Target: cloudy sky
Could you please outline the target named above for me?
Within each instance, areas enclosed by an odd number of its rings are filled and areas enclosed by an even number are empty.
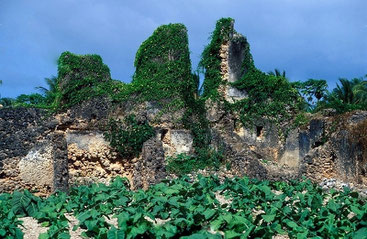
[[[79,54],[99,54],[110,68],[113,78],[130,83],[134,70],[133,61],[139,45],[160,25],[170,23],[184,23],[188,29],[189,39],[193,69],[197,66],[201,53],[208,40],[209,34],[213,31],[216,20],[222,17],[233,17],[236,21],[235,26],[236,30],[246,36],[251,46],[251,50],[256,66],[266,72],[275,68],[285,70],[290,80],[306,80],[310,78],[326,79],[333,88],[339,77],[353,78],[367,74],[367,0],[196,0],[46,0],[0,0],[0,78],[3,82],[0,91],[1,97],[15,97],[20,94],[36,92],[35,86],[45,86],[44,78],[57,74],[57,59],[63,51],[70,51]]]

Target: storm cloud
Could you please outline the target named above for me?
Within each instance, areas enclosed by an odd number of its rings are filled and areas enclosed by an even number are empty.
[[[160,25],[170,23],[184,23],[188,29],[189,39],[193,69],[196,68],[202,52],[215,25],[216,20],[222,17],[233,17],[236,21],[235,26],[236,30],[246,36],[251,46],[251,50],[256,66],[266,72],[276,68],[286,71],[288,78],[293,81],[314,78],[327,80],[330,86],[334,87],[339,77],[353,78],[367,74],[367,1],[363,0],[230,0],[157,0],[132,1],[106,0],[46,0],[0,0],[0,78],[3,82],[0,91],[1,97],[14,97],[20,94],[35,92],[35,86],[45,86],[44,78],[57,74],[57,59],[64,50],[79,54],[99,54],[110,68],[113,78],[129,83],[134,72],[133,64],[136,51],[142,42]]]

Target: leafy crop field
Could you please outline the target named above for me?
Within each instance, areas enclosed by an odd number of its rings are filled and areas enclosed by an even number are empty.
[[[80,222],[74,229],[83,228],[83,236],[90,238],[212,238],[271,238],[276,235],[285,235],[291,238],[367,238],[367,205],[357,194],[345,188],[341,193],[333,190],[327,193],[308,181],[286,183],[251,180],[247,178],[226,179],[223,183],[215,176],[207,177],[200,176],[192,182],[188,176],[154,185],[147,191],[132,191],[128,189],[127,179],[115,178],[109,185],[97,184],[72,188],[69,195],[59,192],[47,198],[39,198],[26,191],[0,195],[0,238],[23,238],[20,217],[31,216],[48,229],[47,233],[41,234],[40,238],[70,238],[66,213],[72,213]],[[117,218],[117,227],[107,223],[106,218]]]

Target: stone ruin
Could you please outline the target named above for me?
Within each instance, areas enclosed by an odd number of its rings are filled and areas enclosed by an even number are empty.
[[[165,113],[161,105],[154,101],[136,102],[134,100],[116,103],[107,97],[100,96],[87,100],[64,111],[50,115],[45,110],[29,108],[0,108],[0,192],[11,192],[15,190],[28,189],[41,195],[46,195],[57,190],[66,191],[71,185],[84,183],[99,182],[107,183],[112,177],[118,176],[127,177],[133,188],[145,188],[169,176],[166,170],[166,158],[181,153],[195,155],[192,132],[176,121],[185,112]],[[261,179],[280,180],[296,179],[305,176],[318,183],[327,178],[335,178],[357,185],[366,185],[367,160],[365,145],[361,138],[354,138],[354,132],[367,123],[367,112],[359,111],[337,116],[327,111],[314,115],[308,125],[291,130],[286,137],[281,137],[276,126],[264,120],[248,127],[239,124],[238,116],[225,110],[220,104],[216,104],[208,100],[206,104],[206,117],[209,123],[211,139],[211,147],[222,150],[226,161],[231,167],[223,173],[227,176],[247,176]],[[144,143],[141,154],[131,159],[122,158],[103,137],[106,124],[110,118],[121,119],[132,113],[140,119],[146,120],[154,127],[155,136]],[[247,71],[243,68],[244,54],[249,48],[247,41],[242,35],[235,33],[232,26],[232,34],[228,40],[222,44],[218,53],[221,58],[220,64],[222,80],[228,82],[235,82]],[[226,85],[218,90],[229,103],[246,98],[247,93]]]

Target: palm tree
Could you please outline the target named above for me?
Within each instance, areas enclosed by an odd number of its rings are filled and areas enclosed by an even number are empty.
[[[273,71],[269,71],[268,74],[273,76],[282,77],[286,78],[286,72],[283,70],[282,74],[279,69],[276,68],[274,71],[273,73]]]
[[[57,89],[57,77],[53,76],[50,78],[45,78],[45,81],[48,87],[48,89],[44,87],[40,86],[36,87],[36,89],[41,91],[41,92],[47,96],[47,94],[52,93],[50,92],[55,92]]]
[[[363,80],[363,78],[355,78],[351,80],[346,79],[344,78],[339,78],[340,84],[341,85],[337,84],[337,87],[333,90],[333,94],[340,100],[344,103],[353,104],[367,103],[367,81]]]
[[[35,88],[40,91],[44,94],[44,95],[46,99],[46,102],[52,104],[55,99],[57,95],[58,91],[58,78],[55,76],[53,76],[49,78],[45,78],[45,81],[48,87],[48,88],[43,87],[41,86]]]

